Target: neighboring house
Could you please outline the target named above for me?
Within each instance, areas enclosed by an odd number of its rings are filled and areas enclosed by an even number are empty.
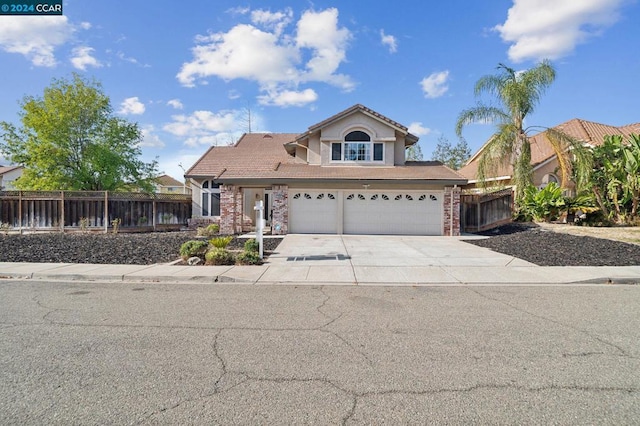
[[[160,176],[156,179],[156,192],[159,193],[187,194],[191,194],[191,189],[184,183],[177,180],[170,176],[165,174]]]
[[[14,185],[14,181],[19,178],[22,174],[23,170],[23,166],[0,166],[0,190],[14,190],[18,189]]]
[[[232,147],[211,147],[185,174],[193,187],[194,216],[210,217],[220,221],[221,233],[236,233],[250,229],[255,221],[254,205],[257,200],[264,200],[265,210],[264,215],[274,234],[301,233],[357,234],[459,235],[460,187],[468,181],[439,162],[405,162],[405,149],[419,140],[404,126],[362,105],[356,105],[310,127],[302,134],[246,134]]]
[[[617,127],[579,119],[573,119],[553,128],[567,134],[589,146],[597,146],[602,144],[606,135],[621,135],[625,137],[633,133],[640,134],[640,123],[633,124]],[[534,185],[541,188],[552,182],[561,183],[562,177],[559,173],[558,161],[544,131],[530,138],[532,163],[534,172],[533,181]],[[458,172],[469,180],[465,188],[472,190],[481,186],[477,178],[478,160],[483,151],[483,145]],[[513,169],[509,163],[503,167],[493,176],[486,178],[488,187],[510,187]],[[575,189],[574,182],[569,182],[567,189],[572,193]]]

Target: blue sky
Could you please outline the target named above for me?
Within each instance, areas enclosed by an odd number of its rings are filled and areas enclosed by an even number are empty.
[[[70,0],[64,2],[64,16],[0,16],[0,120],[18,123],[18,103],[24,95],[40,95],[53,78],[69,77],[73,71],[101,82],[116,114],[138,123],[144,134],[143,151],[145,161],[158,157],[161,170],[179,179],[183,175],[179,164],[188,169],[212,144],[225,145],[236,140],[247,129],[246,110],[251,110],[253,132],[297,132],[359,102],[409,127],[419,138],[425,159],[429,159],[440,135],[456,144],[455,121],[461,110],[474,105],[473,85],[480,76],[494,73],[499,62],[523,71],[544,58],[551,59],[557,70],[557,79],[527,123],[531,125],[554,126],[574,117],[614,125],[640,122],[638,103],[640,97],[639,6],[636,0],[515,0],[426,2],[422,1],[314,2],[257,1],[241,3],[224,0],[177,2]],[[464,135],[474,151],[493,133],[490,125],[471,125]]]

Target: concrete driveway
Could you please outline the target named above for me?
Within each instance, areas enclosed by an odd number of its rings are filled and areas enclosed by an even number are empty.
[[[261,282],[281,282],[291,281],[337,283],[357,282],[364,283],[424,282],[427,276],[431,282],[456,283],[462,278],[451,273],[453,267],[460,274],[474,274],[477,268],[496,267],[530,267],[535,265],[515,257],[501,254],[463,242],[465,240],[479,237],[383,236],[359,235],[328,235],[288,234],[268,260],[269,268],[260,279]]]
[[[533,266],[533,264],[517,258],[499,253],[464,242],[464,240],[483,238],[474,236],[452,237],[412,236],[343,235],[326,235],[288,234],[277,248],[277,253],[269,257],[269,263],[297,263],[338,265],[347,260],[354,266]]]

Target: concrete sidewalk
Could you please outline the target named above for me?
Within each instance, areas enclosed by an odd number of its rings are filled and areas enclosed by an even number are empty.
[[[553,284],[640,284],[640,266],[614,267],[540,267],[517,258],[465,243],[468,236],[456,238],[448,237],[304,235],[288,235],[262,266],[231,266],[119,265],[52,263],[0,263],[0,279],[73,280],[119,282],[201,283],[205,284],[226,283],[269,285],[478,285],[495,284],[518,285]]]

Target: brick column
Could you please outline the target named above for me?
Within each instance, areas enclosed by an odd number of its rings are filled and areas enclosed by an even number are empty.
[[[272,222],[272,235],[284,235],[288,233],[288,185],[272,185],[272,192],[273,213]]]
[[[220,202],[220,234],[234,234],[242,232],[242,193],[241,188],[233,185],[221,185]]]
[[[445,189],[443,207],[444,231],[444,236],[460,236],[460,199],[461,189],[458,187],[446,187]]]

